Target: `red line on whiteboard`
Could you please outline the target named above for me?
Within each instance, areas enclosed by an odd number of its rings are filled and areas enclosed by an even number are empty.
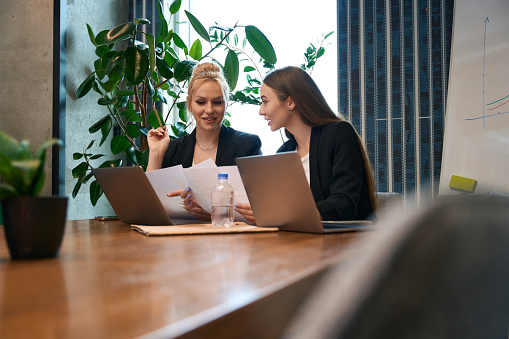
[[[491,108],[488,110],[493,110],[502,106],[509,102],[509,100],[507,100],[507,101],[498,106],[494,107],[495,108]]]

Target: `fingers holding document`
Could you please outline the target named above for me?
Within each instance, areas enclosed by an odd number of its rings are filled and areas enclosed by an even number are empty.
[[[237,203],[235,204],[234,205],[234,209],[238,212],[251,223],[256,225],[256,222],[250,204],[246,203]]]
[[[210,213],[203,209],[192,197],[192,193],[189,187],[188,188],[175,191],[168,193],[168,197],[174,197],[179,196],[182,198],[182,202],[181,206],[183,210],[200,219],[206,221],[210,221],[211,217]]]

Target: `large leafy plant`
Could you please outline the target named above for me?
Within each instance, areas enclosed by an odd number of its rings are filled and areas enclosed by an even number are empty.
[[[156,36],[144,32],[141,28],[151,22],[141,17],[95,35],[91,27],[87,25],[90,40],[94,46],[97,58],[94,62],[94,70],[83,82],[76,91],[77,99],[93,92],[99,95],[98,104],[104,107],[105,114],[88,129],[94,135],[100,132],[99,146],[103,145],[111,134],[115,134],[110,142],[111,152],[115,155],[125,154],[125,158],[131,163],[145,168],[148,161],[148,147],[146,136],[150,128],[168,125],[171,139],[186,135],[189,124],[185,99],[180,96],[185,93],[192,70],[197,63],[206,58],[214,60],[222,66],[232,91],[232,102],[259,104],[258,94],[263,74],[274,68],[277,58],[271,43],[257,27],[251,25],[243,26],[236,24],[232,27],[215,25],[206,29],[196,17],[188,11],[184,11],[186,18],[199,37],[189,47],[172,27],[183,24],[175,21],[176,14],[180,11],[181,0],[174,1],[169,7],[169,12],[165,12],[160,0],[158,4],[159,21]],[[71,172],[77,180],[72,194],[75,198],[82,186],[92,179],[92,163],[106,155],[96,154],[91,150],[97,140],[92,140],[82,152],[73,154],[73,159],[81,161]],[[96,181],[90,182],[90,197],[92,205],[96,204],[103,192]],[[239,78],[242,63],[247,64],[242,70],[246,77],[248,85],[243,89],[235,91]],[[104,160],[96,167],[122,166],[121,158]],[[178,121],[173,124],[166,124],[171,112],[178,114]],[[216,52],[222,52],[222,60],[215,58]],[[162,102],[166,105],[168,111],[162,112]],[[316,54],[308,56],[312,60],[320,57]]]
[[[92,90],[100,95],[97,103],[106,108],[108,112],[89,128],[90,133],[101,133],[99,145],[103,144],[113,132],[115,125],[120,133],[111,139],[110,148],[113,154],[124,153],[127,159],[133,164],[146,167],[148,159],[148,147],[146,136],[150,128],[165,125],[170,113],[175,107],[178,111],[180,121],[171,125],[172,138],[185,135],[189,123],[187,119],[185,101],[181,96],[184,92],[193,68],[201,60],[210,56],[212,51],[227,46],[230,34],[237,29],[244,29],[246,41],[269,68],[277,61],[275,52],[270,42],[260,30],[254,26],[236,26],[232,27],[214,26],[207,31],[197,18],[188,11],[184,11],[189,22],[199,36],[189,48],[174,30],[167,28],[179,23],[174,22],[175,14],[180,11],[181,0],[175,0],[169,8],[169,17],[167,18],[161,2],[158,2],[159,22],[156,36],[143,32],[141,26],[149,24],[148,20],[141,18],[95,34],[91,27],[87,25],[89,36],[98,58],[94,62],[94,71],[85,79],[76,91],[77,99],[85,96]],[[82,153],[75,153],[72,158],[83,161],[72,170],[73,177],[78,179],[73,191],[74,198],[82,186],[92,178],[90,170],[92,166],[91,162],[106,155],[92,153],[93,140]],[[239,75],[239,50],[229,48],[224,62],[218,62],[222,65],[231,88],[235,88]],[[94,206],[102,193],[97,182],[92,181],[90,188],[91,201]],[[121,160],[106,160],[98,167],[121,166]],[[156,108],[158,101],[169,105],[168,113],[164,119],[161,109]],[[209,52],[203,53],[203,41],[209,44]]]
[[[13,137],[0,130],[0,175],[4,182],[0,184],[0,199],[21,196],[38,196],[43,186],[45,178],[44,166],[46,157],[46,149],[55,144],[63,144],[59,139],[52,139],[44,143],[32,154],[30,150],[30,144],[28,140],[23,140],[19,142]]]

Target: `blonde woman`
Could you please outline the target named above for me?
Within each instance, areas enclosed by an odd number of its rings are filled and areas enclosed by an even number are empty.
[[[188,135],[170,141],[166,127],[160,127],[149,131],[147,137],[150,151],[147,171],[178,165],[182,165],[185,169],[210,158],[219,166],[226,166],[235,165],[235,158],[240,157],[261,154],[261,141],[258,136],[237,131],[222,124],[229,97],[229,88],[219,65],[211,62],[205,62],[197,65],[194,69],[188,88],[187,105],[188,111],[192,114],[196,124],[195,129]],[[193,214],[203,219],[210,220],[210,215],[193,202],[189,189],[170,193],[169,196],[181,195],[184,200],[184,209]]]

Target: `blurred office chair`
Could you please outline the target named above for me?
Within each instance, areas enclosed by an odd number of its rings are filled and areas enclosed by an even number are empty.
[[[400,224],[385,227],[375,233],[363,244],[357,244],[364,249],[360,257],[332,270],[310,296],[286,332],[285,338],[346,338],[351,339],[410,338],[414,339],[471,338],[507,338],[509,319],[509,198],[472,196],[446,199]]]

